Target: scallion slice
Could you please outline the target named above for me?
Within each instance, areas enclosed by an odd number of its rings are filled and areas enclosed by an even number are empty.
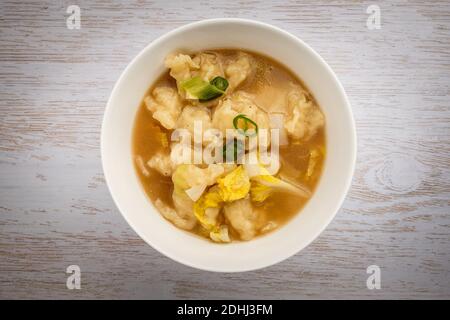
[[[201,101],[208,101],[218,97],[224,94],[226,89],[228,86],[228,81],[221,77],[216,77],[209,83],[198,76],[192,78],[181,82],[181,87],[187,92],[188,96]]]
[[[233,120],[233,125],[236,130],[241,134],[245,136],[250,137],[257,135],[258,131],[258,125],[252,120],[245,115],[243,114],[238,114]],[[239,122],[243,122],[243,129],[239,127]],[[249,129],[253,129],[252,133],[248,133]],[[249,124],[250,124],[254,127],[253,128],[249,128]]]
[[[228,82],[225,78],[218,76],[216,77],[210,81],[210,84],[214,86],[220,90],[225,91],[228,87],[229,83]]]

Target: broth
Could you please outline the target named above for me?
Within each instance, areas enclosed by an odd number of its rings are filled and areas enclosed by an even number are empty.
[[[171,208],[175,209],[172,197],[174,186],[170,176],[164,176],[159,172],[149,167],[146,162],[159,153],[170,153],[170,147],[165,142],[170,142],[171,130],[164,128],[159,121],[155,120],[143,100],[136,115],[132,138],[132,153],[135,160],[136,171],[145,192],[154,204],[158,199]],[[239,86],[239,91],[244,91],[255,96],[255,104],[268,113],[288,113],[285,101],[286,92],[295,87],[301,87],[308,99],[316,106],[314,98],[298,78],[286,68],[279,63],[263,55],[252,52],[246,52],[251,57],[257,69],[252,76]],[[280,147],[281,168],[277,176],[289,182],[307,187],[313,193],[321,175],[325,157],[325,128],[323,124],[310,139],[295,139],[289,135],[289,144]],[[263,203],[253,203],[253,207],[257,210],[259,217],[255,221],[256,237],[271,230],[266,224],[270,222],[272,226],[280,227],[301,211],[308,199],[290,193],[274,191]],[[177,81],[167,72],[161,75],[147,92],[146,96],[150,96],[155,88],[163,86],[177,89]],[[218,54],[225,65],[237,55],[237,50],[223,50],[212,51]],[[209,238],[209,232],[198,222],[190,231],[202,237]],[[231,240],[240,240],[239,232],[228,222],[227,224]],[[214,106],[209,108],[213,110],[218,106]],[[222,218],[226,223],[228,218]]]

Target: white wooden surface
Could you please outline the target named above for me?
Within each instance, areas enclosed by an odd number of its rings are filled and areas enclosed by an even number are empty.
[[[133,2],[85,1],[36,1],[30,2],[1,0],[0,5],[0,274],[0,298],[339,298],[450,298],[450,173],[450,2],[390,1],[181,1]],[[335,71],[342,82],[352,103],[358,131],[358,161],[352,187],[343,207],[326,231],[304,251],[282,263],[259,271],[236,274],[218,274],[198,271],[171,261],[144,243],[128,226],[114,205],[105,185],[100,162],[99,143],[101,121],[106,101],[116,80],[129,61],[148,43],[168,31],[189,22],[212,17],[243,17],[267,22],[283,28],[304,40],[320,53]],[[82,290],[67,290],[65,269],[72,264],[80,265]],[[71,3],[81,6],[81,30],[66,29],[66,9]],[[368,290],[366,286],[366,268],[373,263],[381,268],[381,290]],[[366,9],[370,3],[381,7],[381,30],[368,30]]]

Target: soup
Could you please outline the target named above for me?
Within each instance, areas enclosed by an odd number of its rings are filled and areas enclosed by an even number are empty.
[[[167,70],[150,88],[137,112],[132,140],[132,150],[136,171],[144,190],[161,215],[175,226],[215,242],[247,241],[280,227],[300,211],[315,190],[321,174],[326,152],[325,129],[325,119],[313,96],[296,76],[279,63],[265,56],[252,52],[223,49],[199,52],[194,54],[176,53],[169,55],[165,61]]]

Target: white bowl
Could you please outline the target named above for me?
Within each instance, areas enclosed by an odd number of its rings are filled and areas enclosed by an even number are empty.
[[[149,44],[127,67],[115,85],[107,105],[102,125],[101,144],[102,163],[107,184],[115,203],[126,220],[139,236],[154,248],[177,262],[199,269],[222,272],[235,272],[252,270],[269,266],[290,257],[311,243],[328,225],[339,209],[351,184],[356,154],[356,134],[351,108],[343,88],[336,76],[323,59],[305,43],[285,31],[264,23],[240,19],[212,19],[189,24],[168,33]],[[281,62],[301,78],[312,92],[324,113],[326,118],[327,155],[322,176],[314,195],[302,210],[285,225],[270,234],[245,242],[236,242],[229,244],[216,244],[178,229],[160,215],[147,197],[138,179],[133,166],[131,142],[135,115],[146,91],[164,70],[163,61],[167,54],[177,50],[197,51],[212,48],[240,48],[262,53]]]

